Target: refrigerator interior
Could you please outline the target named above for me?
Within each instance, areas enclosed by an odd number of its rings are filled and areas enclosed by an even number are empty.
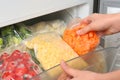
[[[39,16],[35,16],[28,19],[27,18],[25,19],[18,19],[18,21],[12,21],[5,23],[1,24],[1,28],[2,27],[13,24],[20,22],[22,22],[26,24],[27,26],[31,26],[39,22],[44,21],[60,20],[63,20],[65,22],[66,26],[67,26],[67,25],[72,19],[76,18],[80,17],[78,18],[83,18],[92,13],[93,13],[93,4],[92,0],[90,1],[84,0],[87,2],[83,2],[83,3],[79,5],[78,3],[76,6],[69,7],[65,9],[60,10],[49,13],[43,14]],[[115,64],[114,59],[115,57],[114,52],[118,52],[114,49],[110,49],[112,48],[108,49],[105,51],[100,51],[104,53],[104,52],[110,53],[110,55],[105,54],[107,53],[103,54],[105,55],[108,67],[108,70],[106,71],[112,71],[112,67],[114,67],[114,62]],[[48,79],[46,76],[44,77],[44,74],[43,76],[44,78],[46,77],[47,79],[46,80]]]
[[[86,17],[86,16],[91,14],[93,12],[91,11],[92,9],[90,10],[89,4],[83,4],[81,5],[75,6],[67,9],[56,12],[46,15],[33,19],[26,21],[24,21],[25,24],[30,25],[37,23],[41,21],[46,21],[59,20],[59,19],[64,21],[66,25],[67,27],[67,25],[72,19],[76,18],[80,17],[78,18],[82,18]],[[105,56],[106,58],[107,67],[108,67],[107,71],[110,72],[108,71],[113,71],[119,69],[119,64],[116,63],[120,60],[116,61],[116,57],[118,57],[118,55],[117,55],[119,52],[120,48],[118,48],[119,46],[117,47],[115,47],[111,48],[113,47],[109,48],[109,46],[107,50],[105,47],[106,51],[101,51],[101,52],[105,53]],[[101,46],[101,45],[95,50],[99,50],[98,51],[102,49],[103,49]],[[108,52],[106,53],[104,52],[106,52]]]
[[[42,21],[50,21],[59,19],[64,21],[66,25],[73,19],[76,18],[83,18],[91,14],[93,9],[91,9],[90,5],[85,3],[85,4],[78,5],[73,7],[62,10],[55,12],[45,15],[30,19],[24,21],[22,22],[29,26],[30,25],[32,25]]]

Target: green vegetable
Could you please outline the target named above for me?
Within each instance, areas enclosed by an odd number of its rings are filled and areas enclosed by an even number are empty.
[[[14,35],[13,40],[15,44],[19,44],[22,40],[22,39],[19,34],[18,34],[16,30],[14,30]]]
[[[2,48],[3,44],[3,40],[4,39],[0,38],[0,50]]]
[[[13,25],[9,26],[7,26],[3,28],[1,28],[1,35],[3,39],[3,47],[2,45],[3,48],[8,47],[15,44],[19,44],[22,40],[18,33],[16,32]]]
[[[8,26],[1,28],[1,35],[3,39],[3,48],[4,48],[11,45],[13,43],[12,36],[14,35],[13,28],[14,30],[14,26],[12,25],[10,26]]]
[[[28,30],[24,24],[20,23],[17,24],[8,26],[7,26],[0,29],[0,49],[3,48],[4,48],[8,47],[12,45],[19,44],[22,40],[23,39],[27,38],[29,35],[30,37],[31,31]]]
[[[14,26],[12,25],[10,26],[8,26],[1,28],[1,33],[2,37],[5,37],[10,35],[14,35],[14,31],[13,33]]]
[[[18,33],[22,39],[24,39],[30,36],[31,32],[32,31],[30,31],[25,27],[27,26],[21,23],[17,23],[19,24],[15,24],[15,29]]]
[[[0,45],[4,44],[3,43],[3,39],[1,37],[0,39]]]

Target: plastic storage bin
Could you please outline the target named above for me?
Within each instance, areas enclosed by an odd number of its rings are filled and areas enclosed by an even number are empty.
[[[120,65],[120,61],[119,61],[120,59],[118,58],[120,55],[120,48],[118,47],[112,47],[108,48],[102,49],[89,53],[88,54],[81,57],[83,59],[88,63],[88,67],[86,67],[82,70],[88,70],[100,73],[104,73],[112,71],[120,68],[119,63]],[[56,72],[59,71],[60,67],[59,65],[56,66],[48,70],[41,73],[35,77],[30,80],[38,80],[36,79],[45,80],[56,80],[60,74],[55,76],[50,76],[50,73],[54,72],[55,69]],[[68,66],[69,64],[69,63],[77,61],[77,59],[81,58],[79,57],[77,57],[68,61],[67,62]],[[80,65],[80,63],[75,64],[78,65]]]

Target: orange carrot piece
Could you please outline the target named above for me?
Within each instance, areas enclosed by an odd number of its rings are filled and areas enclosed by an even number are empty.
[[[98,36],[95,31],[92,31],[87,33],[83,35],[77,35],[76,31],[79,30],[87,25],[88,24],[82,23],[84,24],[78,25],[75,27],[71,29],[67,29],[65,30],[63,35],[63,39],[67,44],[71,46],[76,53],[81,56],[82,55],[83,55],[91,51],[96,48],[96,47],[99,43],[99,39],[100,40]]]

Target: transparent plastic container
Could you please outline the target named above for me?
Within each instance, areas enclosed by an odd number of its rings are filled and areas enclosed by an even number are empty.
[[[100,73],[104,73],[113,71],[119,69],[120,69],[120,47],[109,47],[111,48],[99,49],[97,50],[92,52],[80,57],[77,57],[67,61],[66,62],[70,67],[80,70],[87,70],[96,72]],[[60,65],[57,65],[45,71],[40,71],[42,72],[38,75],[37,75],[30,80],[57,80],[57,79],[60,75],[62,73],[62,69],[61,69]],[[87,66],[81,67],[83,68],[79,67],[81,64],[81,59],[83,59],[87,64]],[[24,46],[20,46],[15,49],[18,49],[23,51],[27,51],[26,48],[22,47]],[[14,48],[12,48],[5,51],[10,52],[14,50]],[[72,65],[73,63],[77,65]],[[4,52],[3,50],[2,54]]]
[[[87,70],[96,72],[100,73],[104,73],[112,71],[119,69],[120,69],[120,47],[109,47],[111,48],[100,49],[96,50],[85,55],[80,57],[77,57],[67,61],[66,62],[70,67],[80,70]],[[42,72],[31,79],[32,80],[57,80],[57,78],[61,75],[62,71],[61,67],[59,66],[61,65],[57,65],[47,70],[42,71],[44,70],[39,71]],[[26,51],[24,52],[28,52],[28,50],[24,44],[21,44],[17,46],[13,46],[8,49],[4,51],[0,52],[1,53],[0,55],[3,55],[1,54],[5,52],[10,53],[12,52],[16,49],[23,51],[22,52]],[[82,60],[84,60],[87,64],[87,66],[83,66]]]
[[[85,60],[88,64],[88,66],[80,70],[87,70],[96,72],[100,73],[104,73],[112,71],[119,69],[120,69],[120,60],[119,62],[120,58],[119,59],[120,55],[120,47],[109,47],[111,48],[100,49],[92,52],[80,57],[77,57],[68,61],[67,62],[68,66],[69,64],[69,63],[78,61],[77,60],[77,59],[81,58]],[[56,72],[54,71],[58,72],[60,70],[62,71],[61,67],[58,65],[48,70],[43,72],[36,76],[31,79],[32,80],[57,80],[58,76],[60,76],[61,72],[58,74],[54,76],[51,76],[52,72]],[[81,64],[77,62],[76,66],[77,65],[79,65]],[[78,69],[80,68],[76,68],[75,67],[73,68]]]

